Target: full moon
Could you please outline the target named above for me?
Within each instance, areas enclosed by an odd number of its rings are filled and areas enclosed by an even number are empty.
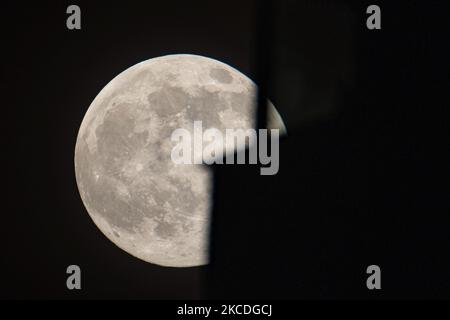
[[[77,185],[84,205],[93,221],[106,237],[119,247],[130,254],[145,261],[162,266],[181,267],[198,266],[208,263],[208,236],[210,211],[212,207],[212,175],[207,166],[175,164],[171,159],[172,142],[170,138],[173,131],[179,127],[193,132],[193,121],[202,121],[204,130],[211,128],[224,129],[255,128],[256,108],[255,102],[257,87],[249,78],[228,65],[213,59],[195,55],[182,54],[157,57],[137,64],[122,72],[104,87],[90,105],[81,124],[76,141],[74,162]],[[268,128],[276,128],[285,131],[282,120],[272,104],[268,102]]]

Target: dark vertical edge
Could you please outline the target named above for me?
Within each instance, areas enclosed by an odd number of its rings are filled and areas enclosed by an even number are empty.
[[[255,1],[256,17],[255,45],[253,54],[255,66],[255,80],[258,86],[257,105],[257,112],[256,127],[259,129],[266,128],[267,114],[267,102],[269,90],[270,58],[271,54],[270,50],[271,48],[270,44],[273,37],[273,29],[271,23],[274,19],[273,14],[274,5],[273,0],[263,0],[259,1]]]

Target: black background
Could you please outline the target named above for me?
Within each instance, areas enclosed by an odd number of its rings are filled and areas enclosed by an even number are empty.
[[[7,3],[2,10],[2,40],[4,44],[2,61],[4,190],[2,211],[1,298],[126,298],[153,299],[218,298],[450,298],[448,174],[449,40],[450,21],[445,1],[415,1],[377,2],[382,12],[382,30],[366,29],[366,8],[372,2],[326,1],[229,1],[221,3],[210,1],[159,1],[110,3],[105,1],[76,1],[82,12],[82,30],[70,31],[66,28],[66,9],[70,2]],[[262,96],[268,96],[284,118],[289,134],[280,144],[280,172],[274,176],[260,176],[257,166],[221,166],[215,168],[215,203],[212,234],[212,264],[207,267],[177,269],[160,267],[138,260],[119,249],[102,235],[89,217],[78,194],[74,173],[73,160],[77,131],[88,106],[103,87],[120,72],[143,60],[171,53],[191,53],[212,57],[231,65],[258,82]],[[382,291],[368,291],[365,285],[367,265],[378,264],[382,271]],[[82,291],[66,290],[66,266],[76,264],[82,268]]]

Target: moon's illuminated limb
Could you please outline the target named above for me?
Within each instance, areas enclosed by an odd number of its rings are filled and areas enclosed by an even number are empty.
[[[212,127],[222,130],[254,127],[256,86],[252,81],[233,68],[213,59],[192,55],[169,55],[148,60],[127,69],[107,84],[91,104],[82,122],[77,139],[75,153],[75,167],[77,184],[84,204],[93,221],[110,240],[125,251],[145,261],[166,266],[182,267],[203,265],[208,262],[208,221],[211,204],[211,174],[206,167],[199,165],[177,165],[172,162],[170,156],[172,146],[169,135],[177,128],[192,130],[193,120],[201,120],[206,129]],[[283,122],[273,106],[269,104],[268,127],[285,130]]]

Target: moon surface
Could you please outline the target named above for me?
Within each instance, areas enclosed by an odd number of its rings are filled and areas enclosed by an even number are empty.
[[[202,120],[204,130],[212,128],[221,129],[255,128],[256,96],[256,86],[251,80],[235,69],[219,61],[201,56],[183,54],[158,57],[137,64],[122,72],[104,87],[89,107],[79,129],[75,150],[75,169],[77,185],[84,205],[95,224],[113,243],[130,254],[145,261],[162,266],[181,267],[198,266],[208,263],[208,243],[209,217],[212,206],[211,200],[212,175],[208,167],[201,165],[176,165],[171,159],[172,142],[170,138],[173,131],[178,128],[184,128],[193,133],[193,122]],[[268,102],[268,127],[285,130],[282,120],[273,105]]]

